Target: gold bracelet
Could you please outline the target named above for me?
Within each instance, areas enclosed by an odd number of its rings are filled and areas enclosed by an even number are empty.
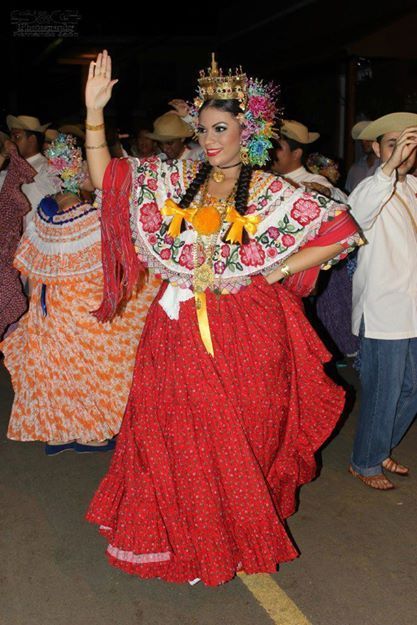
[[[105,142],[97,146],[93,146],[85,145],[84,147],[87,149],[98,149],[106,147],[108,145],[107,142]]]
[[[280,268],[281,272],[285,278],[289,278],[292,274],[290,267],[289,268],[288,264],[284,264],[280,266]]]
[[[100,124],[96,125],[93,125],[89,124],[86,120],[85,125],[87,130],[92,131],[98,131],[102,129],[104,129],[105,125],[104,122]]]

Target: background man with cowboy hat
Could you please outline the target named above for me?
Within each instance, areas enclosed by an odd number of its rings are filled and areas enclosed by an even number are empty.
[[[73,124],[70,123],[62,125],[58,128],[58,132],[65,134],[69,134],[77,139],[77,143],[80,147],[84,145],[85,141],[85,131],[82,124]]]
[[[144,132],[145,136],[157,142],[168,160],[172,160],[176,159],[181,160],[189,159],[194,160],[201,160],[203,157],[203,152],[199,146],[191,147],[185,141],[191,138],[194,132],[191,126],[175,111],[170,111],[155,119],[153,126],[153,132]]]
[[[346,202],[346,196],[341,190],[336,188],[332,184],[325,176],[311,173],[305,168],[304,164],[308,150],[308,146],[319,139],[320,134],[316,132],[309,132],[309,129],[303,124],[294,120],[284,120],[280,129],[280,139],[277,141],[273,141],[274,146],[271,161],[271,171],[284,177],[291,182],[332,196],[337,201]]]
[[[44,153],[57,138],[59,133],[57,129],[47,128],[44,134],[44,139],[42,152]]]
[[[142,123],[136,130],[134,134],[133,141],[131,147],[131,154],[138,158],[149,158],[154,155],[158,154],[159,150],[157,142],[152,139],[148,137],[148,134],[152,134],[150,128],[146,122],[142,121]]]
[[[24,217],[24,229],[33,217],[34,212],[42,199],[47,195],[52,195],[59,191],[60,186],[58,177],[53,173],[46,158],[42,153],[45,131],[50,124],[41,125],[38,118],[24,115],[16,117],[12,115],[8,115],[6,120],[10,133],[10,138],[16,145],[21,156],[36,170],[37,174],[32,183],[22,185],[22,191],[28,199],[31,205],[31,211]],[[0,189],[2,185],[5,177],[0,174]]]
[[[359,136],[364,129],[372,122],[367,120],[357,122],[352,128],[351,135],[354,141],[359,141],[362,152],[361,156],[352,164],[348,172],[346,180],[345,187],[348,192],[352,192],[359,183],[365,178],[374,174],[380,162],[372,147],[372,141],[368,140],[360,140]]]
[[[352,214],[362,228],[368,243],[358,250],[358,264],[353,279],[353,313],[352,332],[362,336],[360,380],[362,388],[360,410],[349,471],[368,486],[383,490],[394,489],[393,483],[384,475],[383,470],[402,475],[408,475],[408,469],[392,459],[391,450],[397,446],[411,424],[417,412],[417,179],[408,173],[415,167],[417,144],[417,113],[391,113],[370,123],[359,135],[358,139],[371,141],[376,155],[383,162],[374,174],[361,182],[349,197]]]

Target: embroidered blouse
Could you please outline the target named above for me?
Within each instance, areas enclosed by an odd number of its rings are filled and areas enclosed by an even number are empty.
[[[260,273],[267,275],[304,245],[318,236],[323,224],[341,217],[351,221],[349,233],[340,240],[336,239],[343,247],[343,251],[328,264],[335,264],[362,241],[353,219],[348,216],[348,206],[338,203],[318,193],[307,192],[302,188],[294,188],[291,184],[276,176],[262,171],[254,171],[251,180],[247,214],[258,216],[260,220],[255,234],[247,244],[224,243],[223,238],[231,224],[224,222],[219,232],[214,246],[213,263],[216,290],[233,293],[249,283],[252,276]],[[147,159],[129,158],[132,181],[130,197],[130,225],[134,243],[141,262],[162,278],[178,286],[191,289],[194,269],[193,249],[197,234],[192,225],[187,223],[184,231],[174,238],[167,233],[172,217],[162,215],[161,210],[167,199],[179,202],[196,175],[199,164],[190,160],[163,162],[157,157]],[[201,190],[193,202],[197,206],[201,198]]]

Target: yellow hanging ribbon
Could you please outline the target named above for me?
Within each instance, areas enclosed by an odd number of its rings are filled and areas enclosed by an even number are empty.
[[[235,208],[231,206],[228,209],[226,216],[226,221],[233,224],[232,225],[225,240],[230,243],[242,243],[243,228],[252,236],[257,232],[257,226],[261,219],[260,215],[242,215],[237,212]]]
[[[214,356],[214,350],[212,342],[207,310],[206,296],[206,292],[195,292],[195,302],[199,329],[201,338],[207,352],[212,356]]]
[[[176,204],[173,200],[169,199],[165,201],[161,210],[162,216],[172,216],[173,218],[168,229],[168,234],[174,238],[180,235],[183,219],[191,223],[198,209],[183,209]],[[206,293],[199,291],[194,293],[198,325],[201,338],[204,345],[208,353],[214,357],[214,352],[208,318],[206,298]]]
[[[256,215],[240,215],[234,207],[230,206],[227,211],[225,220],[232,225],[225,240],[231,243],[242,243],[243,229],[253,236],[257,231],[257,226],[261,220],[261,217]],[[206,291],[195,291],[194,294],[198,325],[201,338],[207,352],[214,357],[214,350],[212,342],[207,309]],[[173,200],[167,199],[161,211],[163,216],[172,216],[173,218],[168,229],[168,234],[174,238],[180,235],[183,219],[191,223],[199,208],[182,209]]]
[[[169,199],[165,201],[164,205],[161,210],[162,216],[173,216],[173,218],[168,229],[168,234],[174,238],[178,237],[180,235],[183,218],[190,222],[193,218],[197,210],[194,208],[184,209],[178,206],[173,200]]]

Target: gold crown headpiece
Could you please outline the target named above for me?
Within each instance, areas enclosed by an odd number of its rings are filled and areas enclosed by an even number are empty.
[[[241,66],[233,75],[230,69],[229,74],[223,75],[222,70],[218,68],[214,53],[212,53],[212,63],[206,75],[204,70],[200,70],[200,78],[198,79],[199,91],[199,95],[195,100],[195,105],[199,108],[205,101],[213,99],[216,100],[224,100],[235,99],[239,101],[242,110],[245,110],[247,99],[247,88],[248,80],[246,74],[243,72]]]

